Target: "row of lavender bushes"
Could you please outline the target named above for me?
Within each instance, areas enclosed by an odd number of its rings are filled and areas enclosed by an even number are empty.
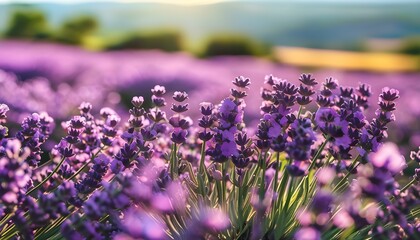
[[[193,121],[188,115],[190,98],[186,92],[175,91],[172,97],[173,103],[168,111],[162,110],[167,103],[165,87],[157,85],[151,89],[152,108],[144,108],[145,98],[138,96],[132,97],[129,118],[124,122],[112,108],[102,108],[97,114],[93,114],[95,107],[85,101],[80,105],[78,114],[61,123],[66,134],[44,159],[41,147],[51,136],[55,121],[45,112],[31,114],[24,119],[19,130],[14,134],[8,133],[6,116],[14,110],[3,104],[0,108],[1,129],[0,166],[0,239],[275,239],[417,239],[420,235],[419,202],[420,152],[413,151],[408,161],[401,155],[397,146],[386,142],[388,124],[394,121],[399,91],[385,87],[379,95],[379,103],[372,119],[366,117],[371,89],[369,85],[361,84],[357,88],[339,86],[337,80],[330,78],[319,84],[311,75],[302,74],[297,85],[273,76],[267,76],[261,95],[260,119],[254,127],[244,124],[245,101],[251,81],[247,78],[235,77],[229,96],[216,105],[204,101],[200,107],[200,119]],[[416,168],[414,176],[407,176],[402,184],[396,179],[410,163]]]
[[[71,47],[44,43],[33,43],[14,41],[1,41],[0,46],[0,86],[3,90],[0,94],[0,100],[15,110],[8,115],[10,120],[21,122],[28,113],[46,111],[55,119],[59,121],[65,120],[70,114],[74,114],[81,101],[89,101],[93,106],[112,107],[124,120],[128,118],[127,112],[132,97],[139,94],[145,96],[146,101],[145,105],[150,106],[150,88],[157,84],[164,84],[169,94],[182,88],[190,94],[190,108],[189,115],[194,118],[200,117],[199,105],[203,100],[215,104],[224,97],[223,90],[229,87],[231,79],[242,74],[254,79],[253,88],[248,91],[249,97],[247,101],[249,108],[245,116],[245,121],[255,127],[259,117],[259,92],[263,85],[264,76],[268,73],[288,79],[295,84],[300,84],[297,80],[301,70],[290,66],[283,66],[264,60],[247,57],[221,57],[210,59],[197,59],[184,53],[174,53],[170,54],[156,51],[94,53]],[[395,111],[398,118],[397,124],[391,123],[390,139],[396,142],[407,152],[420,144],[420,126],[417,120],[420,115],[420,109],[416,106],[420,99],[418,93],[420,89],[419,81],[420,73],[388,73],[348,72],[325,70],[316,70],[313,75],[319,78],[334,76],[345,86],[351,86],[360,82],[371,84],[373,95],[379,95],[383,85],[400,89],[400,107]],[[377,98],[371,98],[368,103],[376,105]],[[98,113],[99,109],[94,108],[94,114]],[[367,115],[373,117],[373,110]],[[164,110],[170,110],[167,106]]]

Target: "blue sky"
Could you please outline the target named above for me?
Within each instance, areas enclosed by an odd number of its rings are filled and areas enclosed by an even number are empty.
[[[95,2],[106,1],[115,2],[158,2],[178,4],[188,5],[201,4],[208,4],[220,2],[235,1],[259,1],[257,0],[0,0],[0,3],[23,3],[21,2],[28,3],[46,2],[61,3],[72,3]],[[294,1],[309,2],[336,2],[334,3],[341,2],[370,2],[387,3],[410,2],[420,2],[420,0],[296,0]],[[292,0],[258,0],[260,1],[281,2],[290,1]]]

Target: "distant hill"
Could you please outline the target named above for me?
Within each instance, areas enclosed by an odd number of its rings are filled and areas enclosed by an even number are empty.
[[[211,5],[191,6],[184,6],[148,3],[133,3],[127,4],[109,3],[90,3],[67,5],[45,3],[33,5],[31,7],[43,10],[53,26],[58,26],[64,19],[74,15],[87,14],[92,14],[99,20],[101,25],[100,34],[104,36],[114,36],[125,32],[139,29],[166,28],[174,28],[182,30],[190,41],[199,41],[214,33],[228,32],[243,33],[260,40],[275,45],[300,46],[307,47],[349,49],[356,48],[364,38],[399,38],[414,35],[420,35],[420,4],[407,2],[403,3],[367,3],[299,2],[285,1],[280,3],[270,2],[250,2],[228,2]],[[4,30],[10,13],[22,6],[14,5],[0,5],[0,30]]]

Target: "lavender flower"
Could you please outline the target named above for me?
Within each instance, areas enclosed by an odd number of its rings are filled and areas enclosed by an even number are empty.
[[[288,134],[292,141],[287,144],[286,152],[288,153],[289,158],[293,161],[304,161],[309,162],[312,144],[315,142],[316,138],[311,126],[311,121],[306,118],[301,119],[297,119],[289,126],[291,127]],[[292,175],[300,176],[306,169],[300,168],[306,166],[302,164],[293,164],[288,167],[289,171]],[[297,171],[296,167],[297,168],[301,171]]]
[[[206,151],[207,155],[210,155],[214,161],[220,163],[225,162],[231,157],[237,157],[239,154],[235,141],[235,134],[238,129],[239,124],[243,122],[243,99],[234,98],[236,99],[225,98],[221,103],[219,107],[217,116],[218,120],[218,127],[215,131],[214,139],[215,143],[214,147],[210,148]],[[240,77],[236,78],[234,84],[241,88],[246,88],[250,83],[249,79],[247,79]]]
[[[266,84],[261,91],[263,102],[261,119],[254,125],[247,123],[255,121],[254,113],[245,116],[245,96],[250,95],[249,109],[258,109],[252,100],[254,92],[249,88],[251,80],[242,76],[235,79],[229,96],[215,107],[209,103],[203,103],[199,109],[189,109],[186,100],[193,106],[197,94],[175,91],[171,101],[173,116],[166,117],[165,87],[157,85],[152,90],[152,108],[148,109],[142,96],[132,97],[132,108],[125,114],[121,109],[101,108],[98,113],[88,101],[79,105],[79,114],[62,123],[64,136],[53,135],[54,120],[47,113],[34,113],[25,118],[21,129],[9,131],[17,135],[10,135],[5,123],[6,111],[13,122],[15,109],[0,104],[0,232],[1,238],[134,239],[206,239],[221,238],[256,239],[267,238],[274,239],[363,238],[415,238],[419,223],[414,217],[419,198],[418,189],[419,171],[415,165],[415,177],[401,187],[397,177],[407,165],[396,144],[382,144],[387,137],[388,124],[395,120],[394,113],[399,93],[395,90],[385,88],[380,96],[379,108],[373,120],[369,121],[368,107],[371,90],[369,85],[359,84],[358,88],[340,86],[335,79],[329,78],[323,83],[320,90],[314,88],[316,81],[310,74],[302,74],[297,84],[271,76],[266,76]],[[201,118],[195,124],[186,113],[190,114],[196,110],[201,112]],[[315,111],[310,105],[303,111],[315,96],[318,107]],[[358,150],[360,154],[349,164],[347,160]],[[61,138],[52,150],[48,145]],[[413,151],[411,158],[417,161],[417,153]],[[204,81],[212,95],[214,89]],[[0,80],[0,85],[5,86],[8,80]],[[6,76],[0,72],[0,79]]]
[[[0,184],[0,203],[5,205],[7,207],[11,207],[17,204],[19,200],[19,196],[25,192],[25,188],[28,184],[31,179],[30,178],[32,171],[31,169],[25,161],[25,160],[30,154],[30,150],[25,147],[21,150],[21,142],[16,139],[13,139],[5,141],[3,139],[3,144],[0,148],[3,151],[5,155],[0,158],[0,177],[2,184]]]
[[[397,146],[395,144],[391,143],[384,143],[377,152],[369,154],[369,159],[371,163],[372,163],[374,167],[379,168],[385,169],[391,173],[396,174],[402,171],[406,166],[406,162],[404,158],[400,153]]]
[[[88,172],[87,176],[80,182],[75,185],[76,188],[80,194],[88,194],[92,192],[97,188],[101,186],[101,182],[103,177],[106,173],[108,169],[109,159],[107,156],[103,155],[99,155],[98,157],[94,159],[94,163],[92,167],[92,170]]]
[[[10,109],[9,108],[6,104],[0,104],[0,118],[1,122],[0,123],[4,123],[7,117],[6,114]]]
[[[189,226],[196,226],[193,228],[189,228],[184,234],[181,238],[188,239],[196,239],[205,237],[209,234],[216,234],[223,231],[227,230],[231,225],[229,219],[224,212],[219,209],[215,209],[206,207],[201,207],[198,211],[198,213],[193,217],[189,223]]]
[[[312,78],[311,74],[302,74],[299,79],[299,80],[301,83],[298,91],[300,95],[300,96],[297,97],[297,103],[302,106],[308,104],[313,101],[311,96],[315,94],[315,91],[313,89],[313,85],[314,87],[317,83],[314,78]]]
[[[125,233],[134,238],[141,238],[154,240],[167,239],[164,229],[164,223],[158,221],[148,214],[140,211],[141,210],[136,210],[132,209],[134,210],[127,211],[124,216],[122,223],[123,228]]]
[[[386,138],[387,134],[387,129],[386,125],[391,122],[395,120],[393,112],[395,109],[396,104],[394,101],[399,98],[399,92],[394,89],[384,88],[380,96],[378,104],[380,108],[375,112],[377,118],[373,119],[371,122],[362,133],[360,144],[359,152],[363,155],[370,151],[376,152],[381,142]]]

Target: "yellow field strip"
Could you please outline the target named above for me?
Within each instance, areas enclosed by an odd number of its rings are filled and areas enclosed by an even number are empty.
[[[345,51],[313,49],[293,47],[276,47],[274,51],[275,57],[281,63],[305,67],[330,68],[349,70],[360,70],[384,72],[407,71],[420,71],[420,58],[418,57],[401,54],[387,53],[366,53]]]

